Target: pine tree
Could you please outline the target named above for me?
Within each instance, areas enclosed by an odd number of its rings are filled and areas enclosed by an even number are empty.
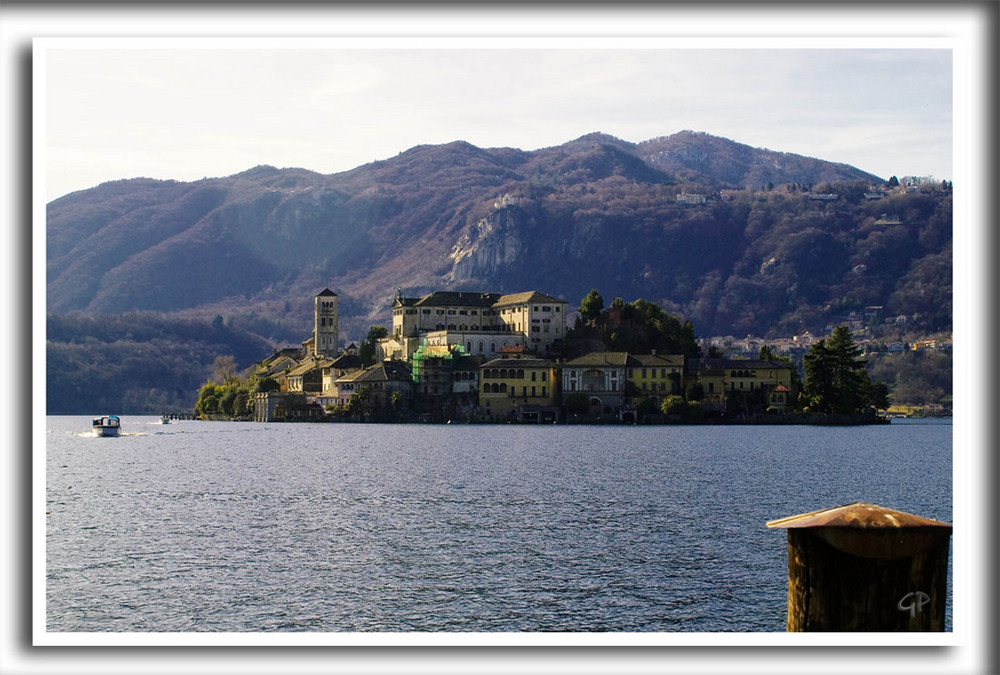
[[[869,395],[874,391],[866,371],[866,365],[850,331],[844,326],[837,326],[828,340],[821,340],[811,348],[809,353],[804,356],[804,366],[806,377],[806,393],[811,411],[829,414],[854,414],[862,412],[869,406]]]

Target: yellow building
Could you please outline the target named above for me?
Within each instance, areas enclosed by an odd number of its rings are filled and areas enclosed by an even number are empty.
[[[703,394],[702,402],[706,410],[725,411],[727,399],[751,400],[757,398],[767,406],[782,410],[790,406],[796,393],[792,383],[792,373],[794,366],[780,361],[704,358],[693,360],[688,370],[689,383],[697,382],[701,385]]]
[[[479,405],[482,412],[490,419],[505,421],[556,421],[558,401],[558,383],[555,363],[549,359],[526,358],[498,358],[484,363],[479,370]]]
[[[733,360],[725,359],[723,364],[727,393],[748,393],[773,390],[781,384],[790,391],[792,366],[782,362],[754,360]]]
[[[626,364],[626,377],[638,392],[658,399],[670,395],[683,395],[684,356],[680,355],[637,355],[629,354]]]

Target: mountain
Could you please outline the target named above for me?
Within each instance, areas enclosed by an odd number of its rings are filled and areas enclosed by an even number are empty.
[[[706,134],[687,131],[635,144],[596,132],[558,146],[531,151],[508,148],[479,148],[464,142],[414,147],[394,157],[333,175],[262,166],[228,177],[186,182],[134,179],[110,182],[54,200],[47,207],[47,300],[49,313],[102,315],[139,311],[203,320],[222,315],[228,324],[279,343],[295,343],[309,335],[313,294],[329,286],[341,297],[341,327],[350,341],[363,339],[370,324],[390,322],[389,307],[398,287],[408,296],[436,290],[542,291],[576,304],[594,287],[607,297],[644,298],[692,321],[699,336],[814,332],[849,311],[879,304],[888,315],[916,315],[934,330],[950,328],[951,286],[951,191],[893,189],[877,200],[864,196],[886,181],[849,166],[748,146]]]

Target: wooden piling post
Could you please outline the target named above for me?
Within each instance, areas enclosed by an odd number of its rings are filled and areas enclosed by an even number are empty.
[[[787,628],[788,632],[845,631],[871,632],[943,631],[947,590],[947,566],[952,528],[949,524],[865,503],[856,503],[767,522],[767,527],[788,530],[788,603]]]

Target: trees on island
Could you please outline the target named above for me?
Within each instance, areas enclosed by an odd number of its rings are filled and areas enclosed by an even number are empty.
[[[666,312],[657,304],[641,299],[628,303],[617,296],[606,309],[602,295],[595,288],[583,300],[579,308],[580,317],[567,336],[567,343],[598,340],[610,351],[622,351],[642,354],[656,352],[667,354],[681,354],[686,357],[700,357],[701,353],[690,321],[682,322]]]
[[[841,415],[856,415],[879,409],[888,409],[888,389],[885,383],[878,381],[872,383],[867,372],[865,359],[860,358],[861,350],[855,343],[852,333],[846,326],[837,326],[828,339],[818,341],[803,358],[805,381],[803,393],[805,408],[808,412]]]
[[[786,362],[791,370],[791,389],[800,393],[797,401],[793,400],[791,410],[828,415],[873,415],[875,411],[889,408],[888,387],[884,382],[871,380],[864,360],[851,332],[846,326],[838,326],[827,339],[818,341],[803,358],[804,380],[790,358],[775,355],[767,345],[760,349],[759,360]],[[639,299],[629,304],[616,297],[607,308],[598,289],[593,289],[584,297],[578,310],[580,315],[567,337],[567,342],[577,341],[584,344],[599,340],[607,350],[647,353],[657,350],[665,354],[682,354],[687,358],[703,356],[690,321],[681,322],[654,303]],[[676,396],[666,397],[661,403],[661,413],[675,415],[685,412],[684,418],[700,418],[700,400],[704,393],[700,385],[689,386],[686,397]],[[707,357],[722,358],[722,352],[711,346]],[[637,406],[642,396],[630,397]]]
[[[259,392],[276,391],[279,387],[278,382],[270,377],[261,378],[254,375],[244,377],[237,374],[235,361],[231,355],[216,357],[214,364],[214,379],[207,382],[199,389],[195,410],[199,417],[206,419],[216,418],[239,419],[248,417],[251,413],[251,402],[253,395]]]

